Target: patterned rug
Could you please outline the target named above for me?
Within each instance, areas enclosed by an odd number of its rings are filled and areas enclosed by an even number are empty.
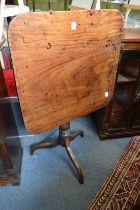
[[[113,169],[111,173],[100,190],[96,196],[93,200],[88,209],[89,210],[131,210],[138,200],[140,195],[140,136],[138,137],[133,137],[131,142],[130,142],[128,146]]]

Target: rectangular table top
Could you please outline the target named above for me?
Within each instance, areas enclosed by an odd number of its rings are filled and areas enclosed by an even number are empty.
[[[8,37],[11,54],[16,82],[19,99],[22,112],[26,128],[30,132],[36,134],[61,125],[75,118],[85,115],[98,109],[106,105],[111,99],[113,94],[121,43],[121,35],[123,19],[119,11],[115,10],[102,10],[98,11],[76,10],[78,11],[40,12],[23,14],[17,17],[11,22],[8,33]]]

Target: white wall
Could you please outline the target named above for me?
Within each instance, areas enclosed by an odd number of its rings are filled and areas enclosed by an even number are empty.
[[[72,3],[72,5],[83,8],[90,9],[91,9],[91,8],[93,1],[94,0],[73,0]]]
[[[132,5],[136,5],[140,6],[140,0],[130,0],[129,4]]]

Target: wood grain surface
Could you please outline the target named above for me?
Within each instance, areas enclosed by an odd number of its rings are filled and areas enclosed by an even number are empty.
[[[80,11],[54,12],[50,12],[31,13],[23,14],[15,18],[10,25],[8,33],[8,37],[18,93],[22,112],[26,128],[30,132],[36,134],[58,126],[77,117],[85,115],[98,109],[106,105],[110,100],[113,93],[120,50],[122,25],[123,25],[123,19],[119,11],[115,10],[104,10],[96,11],[78,10]],[[108,92],[108,97],[105,97],[105,92]],[[72,24],[74,28],[72,30]]]

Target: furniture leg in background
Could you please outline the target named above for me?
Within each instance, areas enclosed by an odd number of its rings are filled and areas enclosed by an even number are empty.
[[[0,134],[0,159],[2,162],[4,170],[3,168],[2,170],[2,164],[0,170],[1,171],[0,174],[0,185],[5,185],[9,183],[13,185],[15,185],[19,184],[19,179],[18,175],[17,175],[13,165],[11,161],[10,156],[9,154],[7,145],[5,140],[3,134]],[[5,174],[4,172],[5,170]]]

